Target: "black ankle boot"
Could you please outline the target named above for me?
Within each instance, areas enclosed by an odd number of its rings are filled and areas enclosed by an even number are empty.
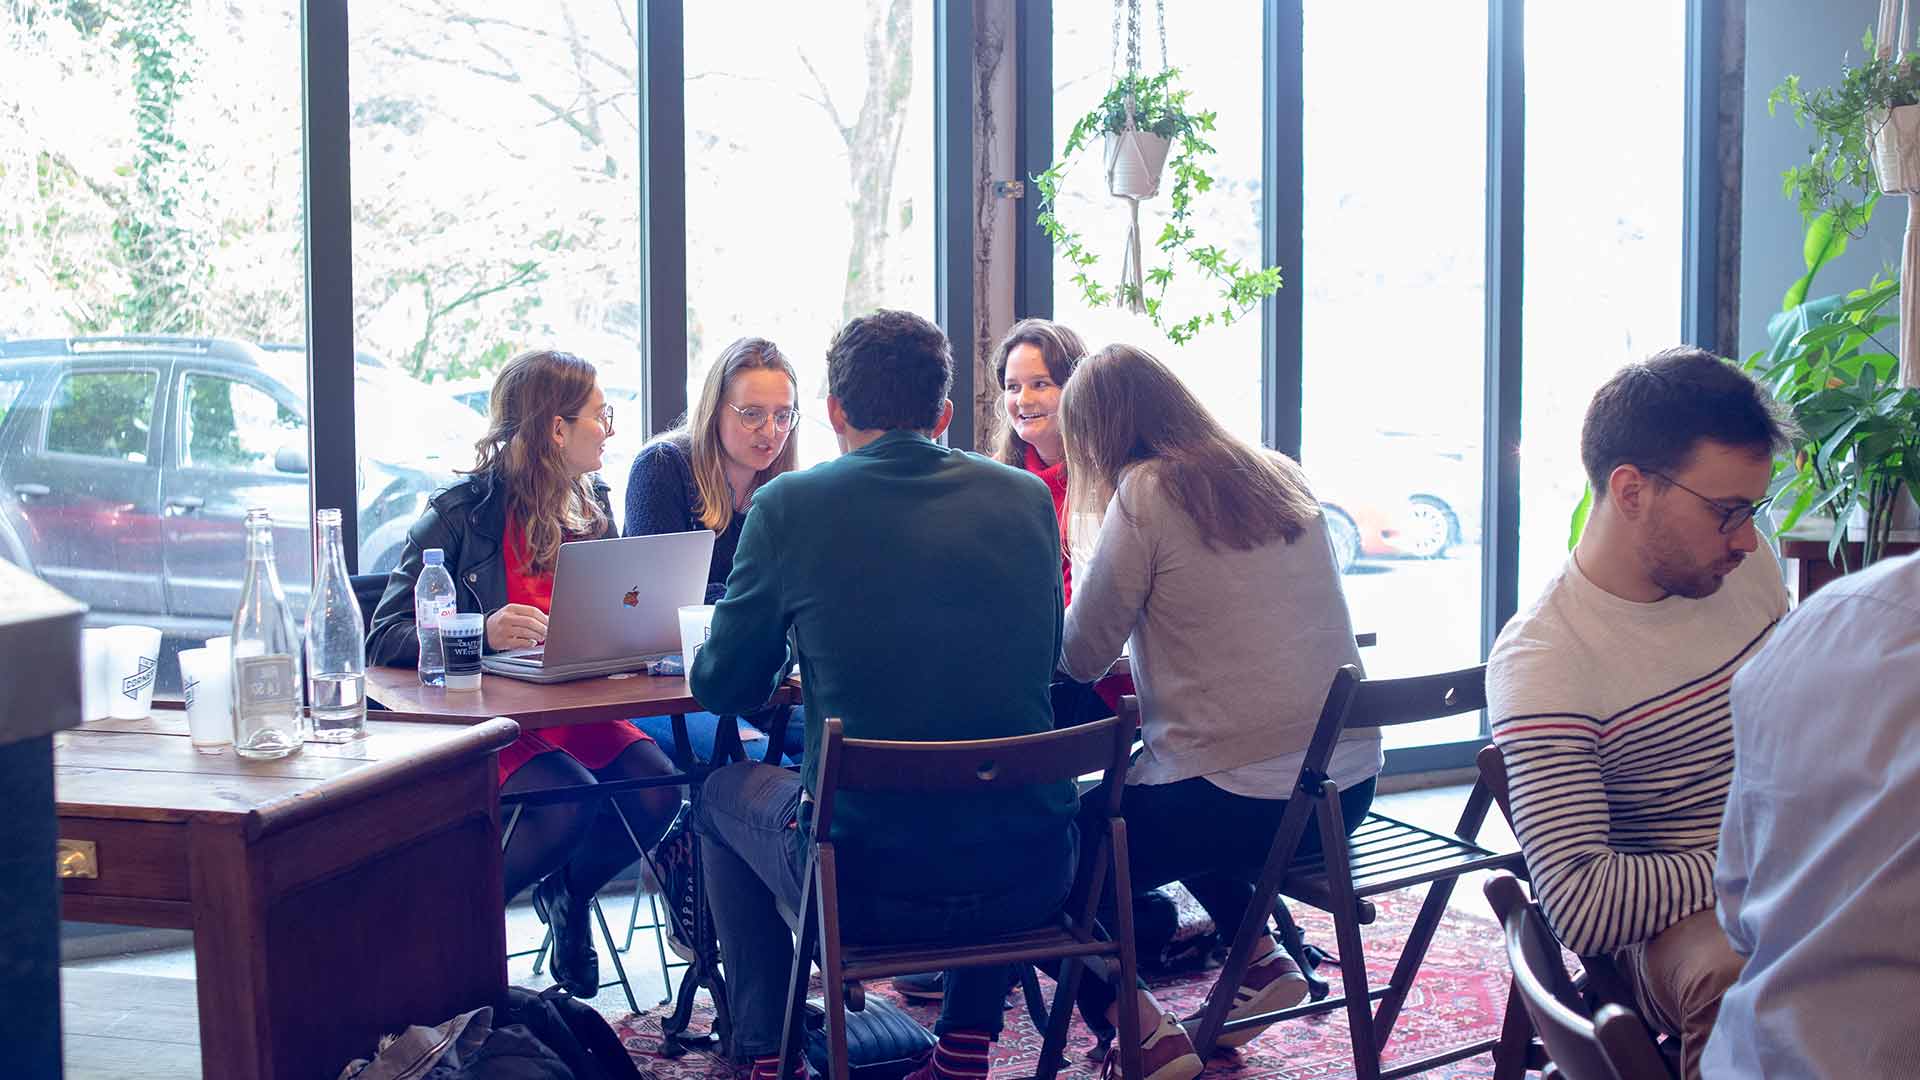
[[[536,914],[553,931],[549,962],[554,979],[576,998],[589,999],[595,997],[599,988],[599,971],[597,954],[592,939],[588,899],[574,897],[567,888],[564,868],[549,875],[535,886],[532,897]]]

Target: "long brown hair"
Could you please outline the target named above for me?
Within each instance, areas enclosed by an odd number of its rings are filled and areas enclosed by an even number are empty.
[[[1153,470],[1161,485],[1192,519],[1207,546],[1249,550],[1280,538],[1293,543],[1320,512],[1300,467],[1283,455],[1249,445],[1226,431],[1168,367],[1141,349],[1115,343],[1081,362],[1063,394],[1060,411],[1075,510],[1099,518],[1119,485],[1122,472],[1132,466]]]
[[[733,377],[743,371],[759,369],[779,371],[794,388],[796,408],[798,404],[798,379],[793,366],[775,344],[763,338],[745,337],[730,343],[712,363],[699,396],[681,431],[688,438],[691,467],[700,503],[698,510],[702,524],[716,532],[725,532],[735,515],[735,495],[727,482],[720,424],[730,419],[724,397]],[[774,477],[792,470],[797,462],[797,440],[794,431],[789,431],[787,442],[769,466],[755,475],[752,485],[756,488]]]
[[[1004,392],[1006,372],[1012,350],[1021,345],[1030,345],[1038,349],[1049,374],[1057,386],[1064,387],[1086,350],[1082,338],[1064,325],[1040,318],[1030,318],[1019,321],[1010,328],[996,347],[992,364],[996,386]],[[1024,468],[1027,443],[1017,435],[1004,407],[997,411],[998,427],[993,454],[995,459],[1018,468]]]
[[[521,352],[500,369],[490,397],[488,430],[476,444],[476,473],[492,472],[504,487],[509,515],[520,520],[529,572],[539,576],[553,571],[563,541],[599,534],[607,528],[608,516],[594,497],[592,482],[586,475],[572,476],[551,435],[554,417],[579,419],[596,386],[596,368],[577,356],[553,350],[537,349]]]

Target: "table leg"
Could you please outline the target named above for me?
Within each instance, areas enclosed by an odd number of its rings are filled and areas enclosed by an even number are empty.
[[[683,974],[673,1012],[662,1024],[662,1056],[675,1059],[691,1049],[730,1051],[730,1014],[715,931],[707,899],[700,843],[694,843],[690,866],[694,877],[695,919],[693,947],[696,955]],[[740,758],[745,754],[738,737],[737,717],[721,717],[712,768]],[[713,1004],[714,1018],[709,1032],[688,1035],[694,992],[705,987]],[[690,813],[696,813],[702,796],[701,783],[689,784]],[[672,717],[678,741],[684,742],[685,721],[683,715]]]

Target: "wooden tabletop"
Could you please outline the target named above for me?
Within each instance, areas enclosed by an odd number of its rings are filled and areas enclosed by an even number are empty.
[[[484,674],[480,690],[464,691],[420,686],[415,669],[371,665],[366,672],[367,697],[386,707],[395,718],[428,722],[468,724],[494,717],[510,717],[526,729],[530,729],[698,712],[705,708],[690,694],[685,679],[638,674],[588,678],[561,683],[539,684],[491,674]],[[789,682],[768,704],[794,704],[800,700],[797,686]]]
[[[500,749],[518,736],[518,726],[507,720],[460,729],[414,722],[369,720],[366,737],[343,743],[307,742],[299,753],[263,762],[241,758],[229,747],[220,754],[203,754],[192,748],[183,714],[163,712],[140,720],[96,720],[53,736],[56,803],[61,815],[152,821],[230,820],[252,815],[262,827],[279,827],[303,817],[321,802],[353,797],[354,792],[374,789],[435,764]]]

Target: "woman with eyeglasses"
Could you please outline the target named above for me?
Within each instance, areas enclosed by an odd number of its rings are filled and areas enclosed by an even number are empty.
[[[648,535],[710,529],[716,534],[706,598],[712,604],[723,595],[741,530],[754,491],[769,480],[794,468],[797,448],[790,435],[797,420],[797,376],[790,362],[771,341],[747,336],[725,347],[710,368],[697,401],[679,427],[652,440],[633,461],[626,493],[625,536]]]
[[[797,445],[791,434],[799,418],[797,373],[775,344],[763,338],[745,337],[728,344],[711,365],[697,400],[680,425],[650,442],[633,461],[626,493],[625,536],[648,535],[710,529],[716,534],[706,594],[708,604],[722,598],[753,493],[772,478],[795,468]],[[691,833],[677,827],[656,855],[656,868],[669,879],[661,884],[677,919],[689,917]],[[792,709],[782,705],[747,717],[742,734],[749,757],[758,761],[765,755],[765,730],[780,734],[783,753],[800,756],[802,730],[790,721]],[[710,761],[717,741],[719,718],[710,712],[685,715],[691,754]],[[669,718],[653,717],[634,720],[633,725],[668,746],[675,739]],[[677,925],[669,925],[674,951],[690,959],[690,951]]]
[[[375,612],[368,645],[369,663],[412,667],[418,658],[413,592],[427,549],[439,548],[454,580],[458,610],[485,614],[485,648],[491,652],[534,646],[544,638],[559,548],[568,541],[601,539],[614,533],[607,486],[597,475],[614,420],[591,363],[562,351],[532,350],[512,358],[499,372],[491,396],[488,430],[476,445],[476,466],[463,480],[434,495],[411,531]],[[588,906],[595,892],[638,858],[663,832],[682,802],[677,786],[633,791],[594,802],[525,807],[503,855],[507,899],[533,885],[535,913],[553,930],[552,967],[555,979],[577,997],[593,997],[599,988],[598,959],[591,940]],[[625,722],[606,722],[525,732],[498,755],[502,792],[509,793],[667,775],[675,770],[653,739]]]

